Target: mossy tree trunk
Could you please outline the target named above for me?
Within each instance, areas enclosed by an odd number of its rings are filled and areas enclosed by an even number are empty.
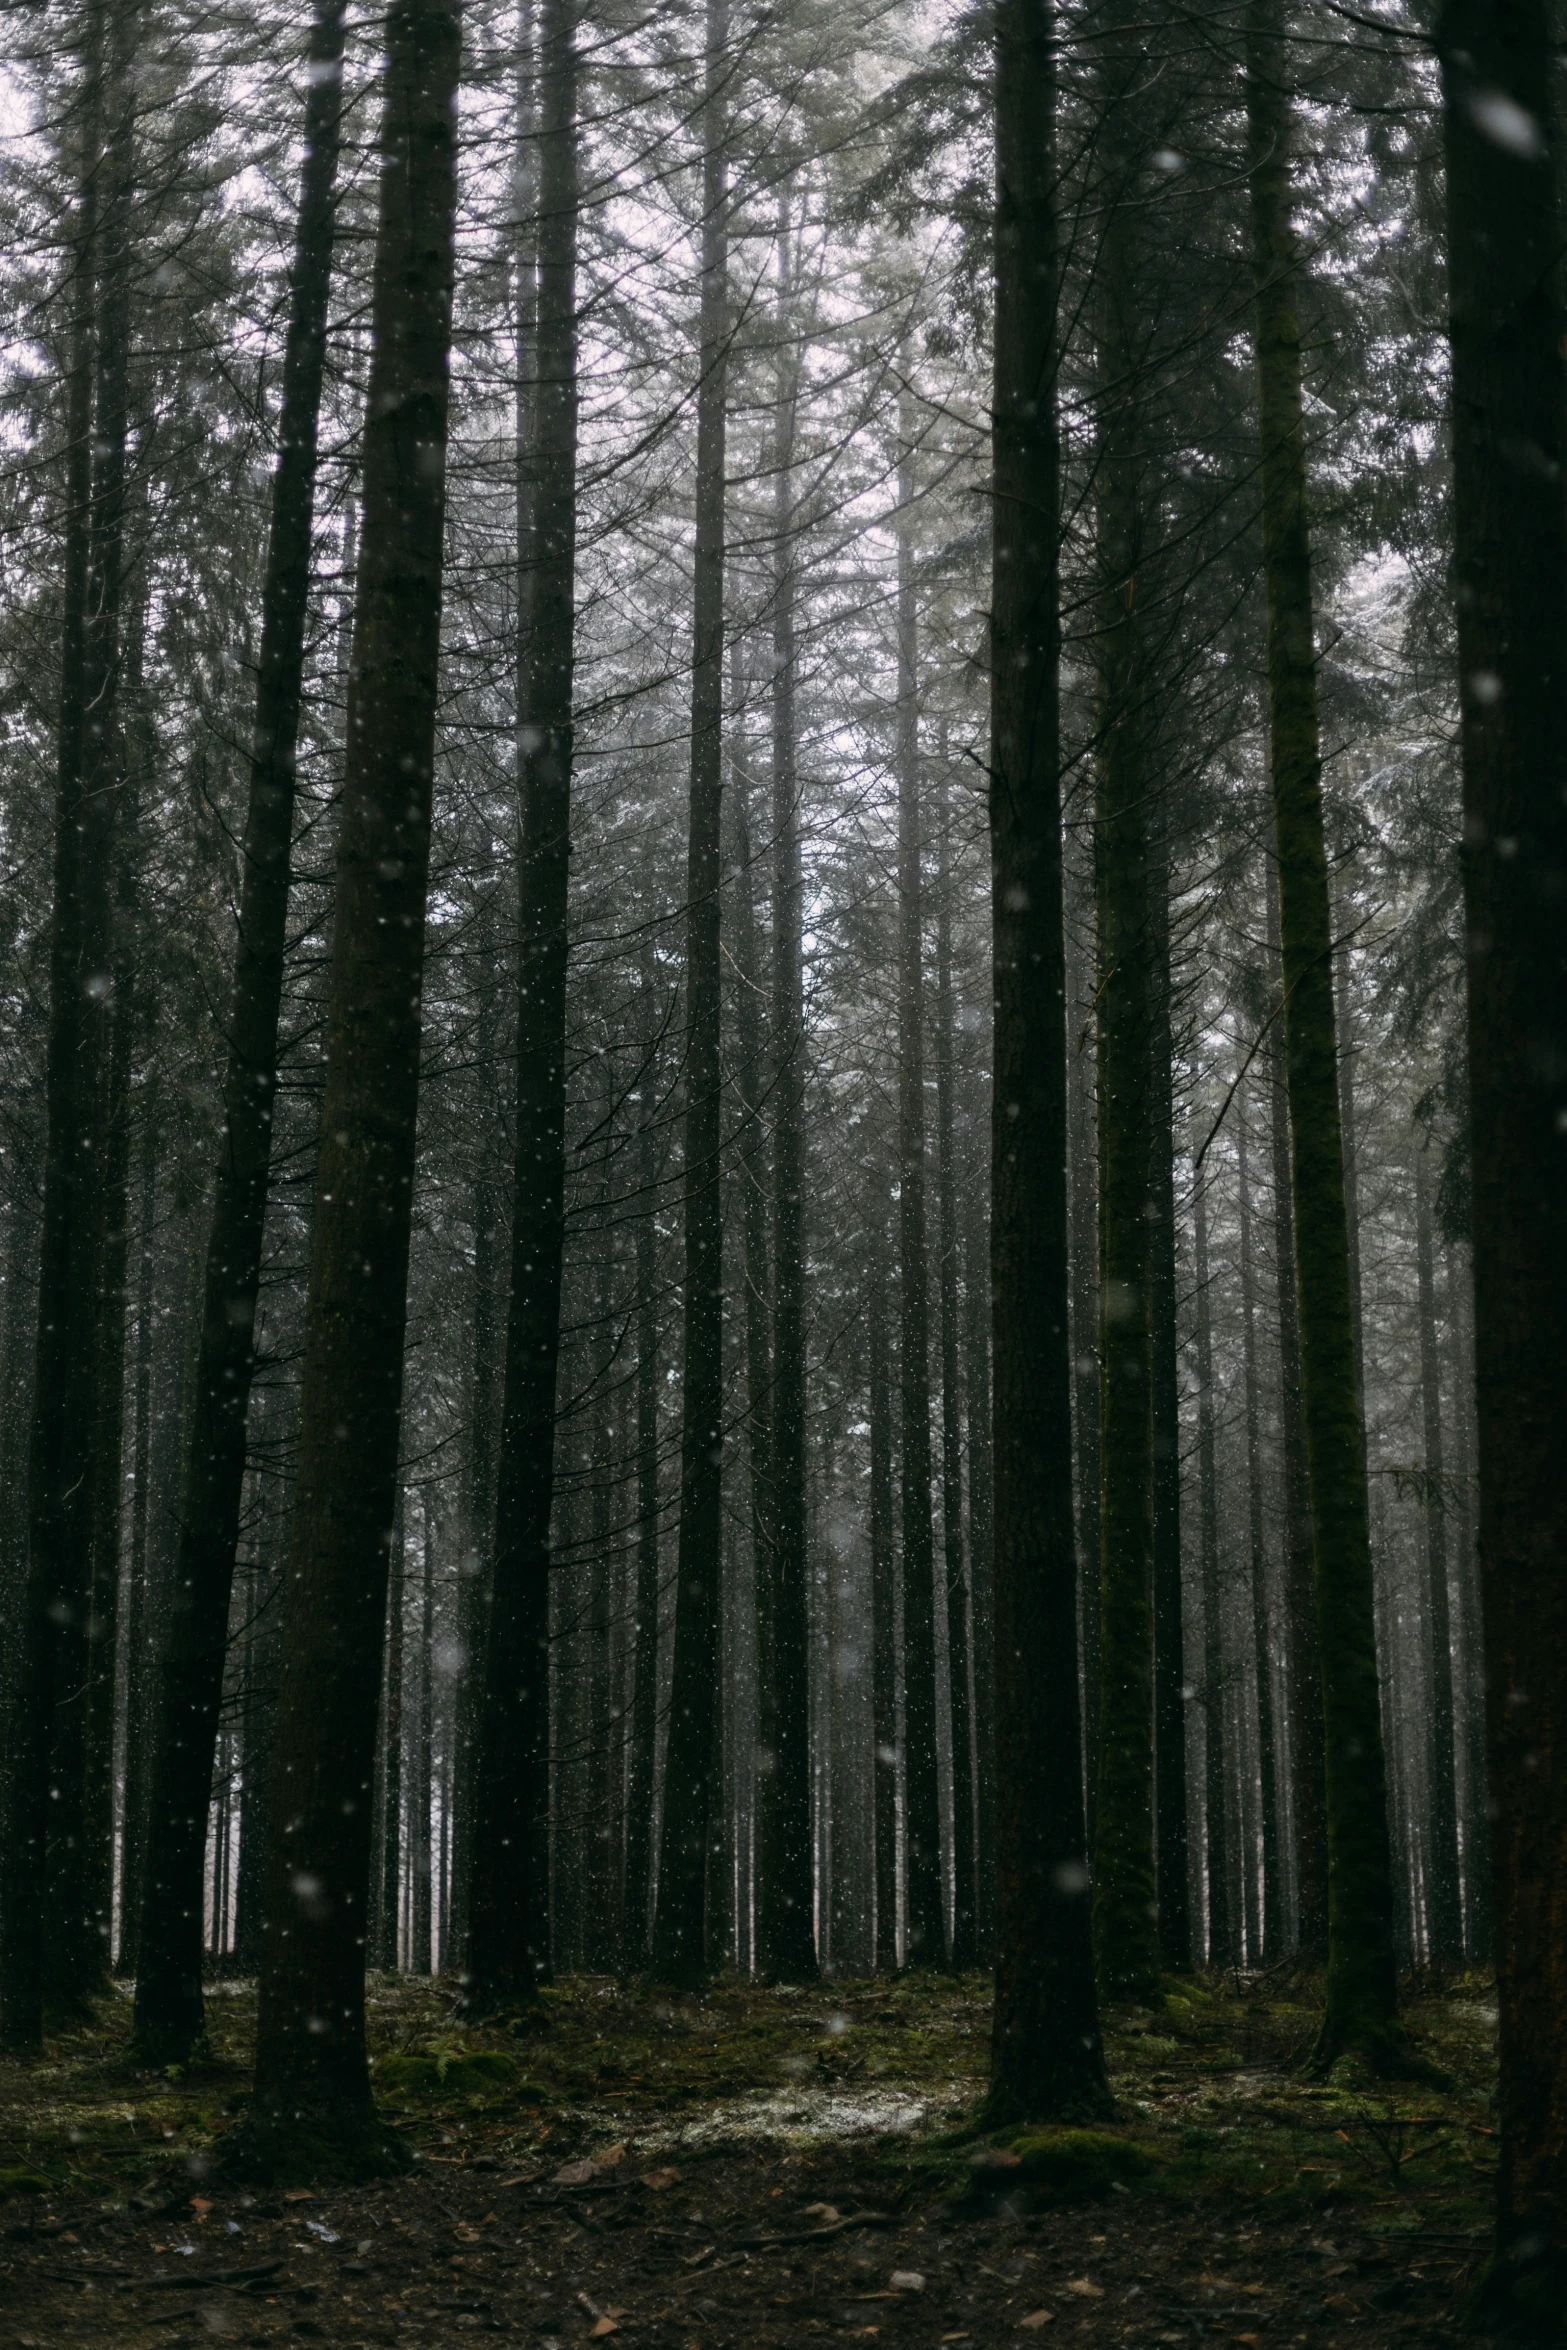
[[[460,25],[452,0],[395,0],[389,13],[364,460],[363,533],[350,679],[321,1137],[311,1241],[284,1658],[274,1741],[254,2100],[239,2151],[258,2172],[385,2164],[393,2156],[373,2109],[365,2037],[365,1973],[375,1744],[388,1577],[388,1536],[395,1514],[419,1070],[420,1022],[439,665]]]
[[[1056,404],[1060,259],[1056,217],[1057,22],[1047,0],[999,0],[994,24],[996,167],[990,804],[994,973],[994,1074],[991,1227],[995,1684],[996,1963],[988,2114],[993,2121],[1084,2118],[1110,2106],[1098,2018],[1083,1820],[1072,1467],[1066,1161],[1067,1123],[1059,717],[1060,456]]]
[[[1434,1244],[1426,1141],[1422,1137],[1414,1153],[1419,1344],[1424,1476],[1424,1521],[1431,1676],[1427,1916],[1428,1956],[1439,1963],[1453,1963],[1463,1955],[1463,1924],[1459,1842],[1452,1632],[1448,1576],[1447,1501],[1436,1319]]]
[[[1353,2048],[1378,2065],[1396,2064],[1400,2045],[1385,1771],[1380,1712],[1364,1437],[1358,1401],[1332,978],[1332,921],[1323,824],[1297,273],[1289,204],[1287,71],[1279,0],[1251,0],[1246,19],[1251,205],[1259,400],[1270,746],[1278,875],[1303,1398],[1323,1706],[1328,1878],[1328,1965],[1320,2063]]]
[[[1560,490],[1566,451],[1560,218],[1553,173],[1559,27],[1542,0],[1447,0],[1436,28],[1444,81],[1453,388],[1454,505],[1461,703],[1468,983],[1480,1552],[1484,1611],[1500,2053],[1497,2256],[1484,2292],[1483,2323],[1556,2337],[1567,2300],[1567,1939],[1561,1928],[1567,1861],[1567,1493],[1561,1462],[1562,1365],[1567,1361],[1567,717],[1567,529]]]

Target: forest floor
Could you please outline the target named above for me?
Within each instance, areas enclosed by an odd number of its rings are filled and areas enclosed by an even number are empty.
[[[524,2038],[454,2025],[451,1985],[377,1977],[371,2003],[378,2096],[417,2159],[405,2177],[358,2186],[254,2192],[224,2182],[221,2135],[246,2098],[253,1987],[213,1990],[211,2059],[172,2078],[127,2062],[128,2001],[104,2001],[92,2028],[54,2038],[42,2063],[0,2065],[0,2350],[146,2350],[224,2336],[238,2346],[434,2349],[487,2331],[518,2334],[530,2350],[564,2350],[623,2333],[628,2350],[763,2350],[836,2338],[882,2350],[1003,2350],[1051,2330],[1078,2350],[1148,2350],[1229,2342],[1248,2350],[1359,2350],[1453,2339],[1486,2247],[1491,2188],[1492,1991],[1477,1976],[1409,1987],[1407,2015],[1423,2055],[1451,2079],[1447,2088],[1367,2082],[1347,2063],[1319,2082],[1297,2069],[1318,2020],[1315,1987],[1281,1972],[1245,1981],[1173,1980],[1161,2011],[1113,2011],[1106,2036],[1119,2116],[1105,2131],[990,2143],[965,2132],[983,2090],[989,1987],[980,1976],[835,1982],[803,1992],[733,1984],[678,2002],[579,1977],[547,1994],[548,2028]]]

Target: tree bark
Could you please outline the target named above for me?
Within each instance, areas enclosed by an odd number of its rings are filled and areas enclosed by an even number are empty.
[[[763,1816],[760,1937],[769,1971],[787,1981],[809,1980],[818,1973],[811,1829],[807,1558],[804,1124],[806,1051],[802,959],[803,892],[795,712],[797,562],[794,469],[800,356],[788,339],[793,294],[790,215],[792,192],[786,188],[779,205],[779,346],[774,486],[772,759],[773,829],[772,1039],[775,1071],[774,1164],[774,1291],[771,1419],[772,1515],[772,1783]]]
[[[640,1967],[648,1958],[651,1915],[651,1871],[658,1672],[660,1531],[658,1240],[656,1217],[658,1172],[650,1105],[658,1096],[652,1078],[656,1016],[654,961],[650,946],[644,948],[641,975],[649,1073],[643,1084],[643,1120],[638,1149],[640,1207],[636,1225],[636,1565],[631,1742],[627,1787],[626,1961],[629,1968]]]
[[[1542,2334],[1559,2328],[1567,2286],[1567,1946],[1560,1924],[1567,1855],[1567,1505],[1561,1469],[1561,1372],[1567,1357],[1567,1220],[1562,1211],[1567,1125],[1567,735],[1563,707],[1567,628],[1567,529],[1559,493],[1564,447],[1563,315],[1553,157],[1557,25],[1540,0],[1511,0],[1503,9],[1447,0],[1436,30],[1444,81],[1453,390],[1454,502],[1462,732],[1479,1479],[1500,2047],[1497,2258],[1482,2296],[1484,2320]]]
[[[349,694],[321,1140],[311,1241],[285,1647],[275,1737],[254,2101],[236,2157],[258,2171],[380,2165],[395,2157],[374,2112],[366,2054],[364,1984],[375,1736],[398,1456],[419,1071],[420,1017],[439,664],[460,23],[452,0],[395,0],[389,18],[364,465],[363,529]]]
[[[877,1967],[890,1973],[899,1967],[901,1950],[898,1848],[899,1767],[896,1674],[896,1557],[894,1527],[892,1372],[887,1292],[886,1233],[878,1224],[872,1227],[868,1304],[870,1478],[875,1870],[875,1951]]]
[[[28,1548],[16,1690],[9,1712],[0,1916],[0,2036],[9,2047],[34,2047],[42,2040],[45,1980],[68,2008],[82,1988],[86,1636],[90,1589],[92,1463],[101,1228],[102,1060],[106,1044],[111,835],[115,800],[117,633],[125,421],[124,232],[129,167],[104,148],[105,116],[121,112],[105,85],[121,79],[105,62],[105,7],[88,8],[83,38],[76,218],[71,240],[60,700],[45,1082],[47,1121],[28,1493]],[[111,22],[116,52],[124,33],[117,14]]]
[[[964,1553],[956,1173],[954,1122],[954,1019],[952,973],[951,809],[944,742],[937,859],[936,1028],[939,1334],[942,1406],[941,1429],[942,1547],[950,1683],[953,1826],[953,1935],[951,1957],[954,1968],[971,1969],[979,1961],[974,1758],[969,1660],[969,1581]]]
[[[1134,180],[1138,159],[1125,127],[1133,78],[1141,69],[1116,25],[1101,43],[1101,124],[1106,220],[1098,256],[1098,443],[1096,473],[1099,608],[1095,847],[1098,954],[1100,1353],[1100,1689],[1099,1769],[1094,1836],[1094,1940],[1100,1992],[1114,1999],[1157,2000],[1160,1957],[1154,1839],[1153,1423],[1151,1374],[1153,997],[1146,657],[1138,599],[1145,538],[1138,242]]]
[[[1325,2015],[1316,2053],[1320,2065],[1353,2048],[1381,2067],[1401,2062],[1385,1773],[1380,1713],[1364,1438],[1358,1403],[1332,979],[1332,922],[1323,825],[1301,359],[1293,233],[1289,217],[1288,106],[1280,0],[1250,0],[1247,18],[1247,85],[1258,374],[1271,766],[1278,868],[1304,1420],[1312,1520],[1324,1727],[1324,1775],[1328,1854],[1328,1954]]]
[[[1103,2114],[1110,2105],[1098,2020],[1083,1822],[1072,1475],[1067,1251],[1065,994],[1059,767],[1059,445],[1056,405],[1060,260],[1055,217],[1056,26],[1047,0],[1000,0],[995,21],[996,192],[990,793],[995,1016],[991,1254],[996,1675],[996,1974],[988,2113],[996,2122]]]
[[[540,164],[536,380],[524,434],[532,453],[519,501],[532,538],[519,549],[519,578],[528,618],[525,677],[520,679],[517,739],[521,794],[515,1192],[491,1600],[477,1769],[464,1995],[466,2011],[477,2016],[533,1999],[549,1972],[550,1527],[556,1486],[556,1407],[564,1222],[568,918],[573,732],[578,382],[579,64],[573,0],[546,0],[540,11],[537,89]]]
[[[1426,1141],[1415,1150],[1417,1287],[1424,1466],[1424,1524],[1432,1682],[1429,1734],[1429,1804],[1426,1906],[1429,1959],[1448,1965],[1463,1956],[1462,1886],[1460,1874],[1452,1633],[1448,1579],[1447,1498],[1441,1411],[1441,1386],[1436,1319],[1434,1250]]]
[[[928,1285],[925,1170],[922,830],[917,676],[918,623],[910,508],[915,492],[912,460],[905,458],[899,481],[897,616],[898,1161],[900,1488],[904,1617],[907,1963],[928,1966],[943,1963],[946,1939],[937,1750]]]
[[[671,1700],[653,1949],[653,1971],[663,1981],[692,1986],[706,1979],[710,1961],[707,1892],[719,1811],[718,1636],[722,1543],[722,1331],[720,931],[726,428],[728,351],[727,0],[708,0],[703,111],[702,270],[699,359],[689,838],[687,871],[685,1233],[681,1495]]]
[[[1199,1169],[1194,1200],[1199,1499],[1199,1568],[1203,1607],[1204,1687],[1204,1803],[1208,1902],[1207,1949],[1209,1967],[1224,1968],[1237,1956],[1231,1911],[1228,1818],[1225,1761],[1225,1677],[1218,1538],[1218,1502],[1213,1377],[1207,1192]]]
[[[1151,882],[1153,1020],[1151,1029],[1150,1356],[1152,1427],[1155,1814],[1160,1956],[1164,1968],[1185,1973],[1193,1963],[1188,1815],[1185,1642],[1182,1576],[1178,1289],[1174,1179],[1174,1103],[1170,921],[1171,878],[1166,820],[1156,811]]]
[[[1283,1908],[1282,1861],[1271,1620],[1268,1596],[1268,1553],[1264,1525],[1260,1391],[1256,1326],[1256,1289],[1253,1250],[1253,1221],[1248,1130],[1243,1103],[1237,1125],[1245,1435],[1247,1460],[1249,1585],[1256,1678],[1261,1824],[1261,1931],[1257,1956],[1263,1964],[1277,1952]]]
[[[320,409],[334,240],[345,0],[321,0],[308,40],[303,172],[297,218],[262,618],[236,958],[228,1015],[223,1129],[207,1248],[203,1310],[179,1513],[178,1546],[156,1686],[145,1876],[132,1892],[141,1905],[133,2041],[149,2063],[184,2062],[204,2035],[200,1937],[202,1869],[240,1517],[277,1074]]]
[[[1323,1718],[1311,1527],[1301,1392],[1299,1323],[1290,1170],[1289,1111],[1283,1035],[1277,1023],[1268,1047],[1271,1188],[1279,1347],[1279,1402],[1283,1452],[1284,1599],[1288,1633],[1290,1686],[1290,1759],[1295,1829],[1296,1941],[1301,1954],[1313,1960],[1325,1959],[1327,1943],[1327,1859],[1323,1761]],[[1281,985],[1276,872],[1270,864],[1266,894],[1269,964],[1275,981]]]

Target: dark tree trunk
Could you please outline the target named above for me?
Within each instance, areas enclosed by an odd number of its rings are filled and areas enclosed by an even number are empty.
[[[1364,1437],[1358,1402],[1333,994],[1331,910],[1323,826],[1300,339],[1289,182],[1286,62],[1279,0],[1250,0],[1247,19],[1247,70],[1272,785],[1278,868],[1303,1405],[1312,1522],[1324,1729],[1324,1779],[1328,1845],[1328,1967],[1319,2063],[1353,2048],[1378,2065],[1398,2064],[1400,2046],[1385,1773],[1380,1712]]]
[[[910,505],[914,495],[913,465],[906,461],[900,476],[897,625],[898,961],[898,1065],[900,1514],[904,1609],[907,1961],[913,1965],[940,1965],[945,1955],[945,1906],[937,1752],[928,1285],[925,1167],[922,836],[917,682],[918,634]]]
[[[773,1495],[771,1706],[773,1780],[763,1815],[760,1939],[768,1970],[785,1981],[809,1980],[820,1970],[815,1936],[810,1787],[809,1623],[807,1585],[804,1123],[806,1055],[802,962],[802,881],[795,700],[797,586],[793,466],[800,361],[787,336],[791,298],[790,191],[779,200],[780,341],[774,519],[772,758],[774,860],[772,1021],[775,1076],[774,1161],[774,1287],[771,1448]]]
[[[1094,1937],[1100,1992],[1113,1998],[1156,1999],[1159,1965],[1154,1830],[1153,1422],[1151,1374],[1153,941],[1151,919],[1147,665],[1138,595],[1145,544],[1143,457],[1146,424],[1137,385],[1141,369],[1138,232],[1133,184],[1138,159],[1124,128],[1139,66],[1118,26],[1103,44],[1101,133],[1107,214],[1097,265],[1099,364],[1097,477],[1099,726],[1096,765],[1095,844],[1098,952],[1101,1554],[1100,1687],[1099,1767],[1094,1836]]]
[[[374,2113],[366,2054],[364,1986],[376,1725],[397,1469],[418,1092],[421,1000],[439,662],[460,22],[451,0],[395,0],[389,18],[364,461],[363,531],[350,681],[321,1136],[310,1252],[286,1638],[275,1734],[255,2093],[241,2151],[257,2170],[384,2163],[392,2148]]]
[[[1279,1345],[1279,1400],[1283,1453],[1284,1597],[1290,1660],[1290,1738],[1295,1837],[1298,1948],[1310,1960],[1325,1958],[1327,1943],[1327,1857],[1323,1773],[1323,1719],[1310,1512],[1301,1393],[1300,1347],[1290,1174],[1289,1111],[1282,1029],[1276,1024],[1268,1048],[1271,1173]],[[1266,894],[1270,969],[1280,985],[1276,878],[1270,865]]]
[[[1150,1359],[1152,1418],[1155,1798],[1160,1957],[1165,1968],[1184,1973],[1192,1964],[1184,1635],[1182,1573],[1178,1294],[1174,1181],[1174,1115],[1169,853],[1163,818],[1157,816],[1151,890],[1153,1015],[1151,1036]]]
[[[1567,1494],[1561,1463],[1561,1374],[1567,1358],[1567,1217],[1562,1214],[1567,1115],[1567,745],[1562,672],[1567,653],[1567,534],[1559,488],[1564,459],[1563,317],[1553,165],[1557,25],[1541,0],[1513,0],[1503,9],[1449,0],[1437,22],[1446,103],[1456,565],[1462,716],[1479,1482],[1500,2035],[1498,2239],[1485,2316],[1541,2335],[1559,2328],[1567,2289],[1567,1944],[1560,1927],[1567,1873]]]
[[[304,144],[262,618],[236,960],[228,1015],[223,1138],[219,1153],[175,1561],[156,1689],[145,1876],[131,1891],[140,1904],[134,2039],[149,2062],[183,2062],[204,2033],[199,1925],[208,1800],[218,1725],[242,1495],[278,1059],[320,407],[334,238],[345,0],[321,0],[309,40]]]
[[[938,1282],[942,1403],[942,1552],[949,1659],[953,1820],[953,1966],[968,1969],[979,1963],[974,1764],[969,1661],[969,1588],[964,1558],[957,1207],[954,1120],[954,1021],[952,975],[952,888],[950,838],[952,819],[944,747],[937,876],[936,1035],[938,1218]]]
[[[650,1105],[658,1098],[652,1075],[656,1013],[654,960],[649,948],[643,957],[642,980],[649,1074],[643,1085],[643,1120],[638,1152],[641,1199],[636,1225],[636,1567],[631,1735],[627,1790],[626,1963],[631,1970],[645,1963],[649,1949],[654,1783],[658,1674],[660,1527],[658,1240],[656,1217],[658,1170]]]
[[[405,1683],[405,1542],[403,1501],[400,1493],[393,1528],[385,1660],[384,1718],[381,1727],[384,1763],[381,1844],[381,1882],[377,1889],[379,1962],[386,1971],[397,1972],[401,1955],[402,1853],[404,1805]]]
[[[1258,1955],[1264,1963],[1278,1951],[1283,1904],[1278,1758],[1275,1720],[1271,1617],[1268,1594],[1268,1553],[1265,1533],[1252,1210],[1248,1126],[1243,1102],[1236,1125],[1240,1222],[1240,1279],[1242,1295],[1244,1404],[1248,1502],[1249,1580],[1256,1678],[1259,1755],[1262,1872],[1261,1885],[1262,1930]]]
[[[1204,1800],[1208,1903],[1207,1957],[1210,1967],[1228,1967],[1236,1956],[1231,1910],[1225,1759],[1225,1677],[1219,1565],[1217,1472],[1213,1377],[1207,1193],[1198,1169],[1194,1203],[1199,1502],[1199,1569],[1203,1608]]]
[[[422,1527],[416,1721],[413,1745],[409,1854],[412,1896],[410,1974],[426,1977],[432,1973],[433,1883],[432,1816],[434,1740],[432,1655],[434,1631],[434,1588],[432,1531],[427,1490],[422,1511]]]
[[[999,0],[995,28],[996,209],[990,807],[995,1001],[991,1278],[992,1282],[996,1704],[996,1977],[988,2112],[997,2121],[1094,2115],[1110,2108],[1095,1992],[1083,1814],[1078,1687],[1067,1260],[1065,991],[1059,769],[1059,445],[1055,394],[1060,264],[1055,215],[1056,30],[1048,0]]]
[[[1441,1409],[1441,1384],[1436,1319],[1434,1250],[1426,1144],[1415,1150],[1417,1285],[1425,1489],[1424,1522],[1432,1682],[1429,1736],[1429,1801],[1426,1902],[1429,1959],[1445,1965],[1463,1956],[1462,1891],[1460,1873],[1452,1635],[1448,1579],[1447,1496]]]
[[[701,309],[699,359],[689,835],[687,868],[685,1230],[681,1493],[671,1700],[653,1950],[653,1970],[663,1981],[689,1985],[704,1980],[709,1968],[708,1883],[719,1820],[718,1626],[722,1549],[721,1487],[723,1386],[721,1193],[720,934],[726,425],[729,336],[726,93],[728,74],[726,0],[709,0],[706,28]]]
[[[1070,985],[1067,1026],[1070,1195],[1070,1280],[1078,1575],[1082,1623],[1081,1672],[1087,1826],[1090,1850],[1095,1836],[1100,1744],[1100,1579],[1101,1515],[1099,1270],[1097,1129],[1098,1119],[1095,991],[1090,960],[1069,937],[1066,956]]]
[[[751,1747],[734,1759],[736,1836],[750,1836],[749,1860],[740,1863],[742,1916],[750,1921],[734,1955],[738,1967],[755,1969],[765,1890],[762,1880],[771,1826],[769,1814],[775,1771],[777,1738],[772,1510],[772,1355],[767,1176],[763,1120],[764,1083],[763,984],[755,914],[749,776],[742,733],[731,766],[736,1036],[741,1117],[737,1157],[742,1200],[742,1268],[746,1403],[746,1432],[752,1568]],[[738,712],[743,702],[743,677],[735,643],[731,643],[732,699]]]
[[[976,1831],[976,1892],[979,1950],[986,1964],[992,1957],[995,1927],[996,1771],[995,1744],[995,1652],[992,1481],[990,1319],[988,1271],[988,1198],[982,1168],[972,1169],[964,1223],[964,1386],[967,1409],[968,1511],[967,1549],[972,1601]]]
[[[0,1841],[0,2032],[8,2046],[33,2047],[42,2039],[45,1980],[67,2006],[83,1983],[84,1692],[91,1547],[91,1481],[101,1209],[102,1059],[106,1041],[111,832],[113,820],[120,510],[123,504],[124,425],[123,266],[120,167],[105,151],[105,9],[92,5],[85,19],[79,131],[80,180],[71,242],[61,666],[45,1091],[47,1118],[28,1494],[28,1554],[15,1691],[9,1712],[4,1834]]]
[[[131,1083],[133,1051],[144,1025],[136,988],[139,857],[135,787],[126,782],[117,814],[111,960],[113,1016],[108,1058],[103,1169],[103,1236],[97,1337],[98,1386],[93,1471],[92,1560],[88,1628],[87,1742],[84,1817],[84,1920],[97,1946],[86,1951],[87,1981],[107,1982],[113,1951],[116,1684],[122,1563],[125,1389],[131,1152]],[[132,633],[140,636],[139,614]]]
[[[126,1637],[125,1737],[121,1861],[121,1906],[118,1968],[122,1975],[137,1972],[139,1913],[134,1891],[141,1879],[145,1842],[152,1678],[151,1635],[153,1616],[149,1586],[149,1524],[152,1463],[153,1313],[158,1124],[145,1103],[140,1141],[138,1279],[133,1400],[135,1426]],[[147,1009],[149,1031],[153,1024],[150,1004]]]
[[[491,1601],[474,1806],[474,1845],[469,1901],[465,2004],[475,2016],[533,1998],[549,1971],[550,1535],[556,1476],[556,1404],[564,1218],[568,916],[573,738],[578,367],[576,278],[579,201],[578,61],[574,0],[546,0],[539,19],[538,93],[540,172],[535,386],[525,436],[533,453],[520,500],[532,533],[518,560],[529,631],[516,727],[521,794],[515,1192]]]
[[[868,1304],[870,1479],[875,1872],[875,1955],[878,1968],[893,1972],[899,1964],[900,1942],[898,1843],[899,1760],[896,1691],[896,1560],[894,1521],[892,1374],[887,1292],[886,1235],[881,1227],[872,1227]]]

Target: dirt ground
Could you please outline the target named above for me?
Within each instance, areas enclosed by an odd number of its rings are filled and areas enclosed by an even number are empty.
[[[1424,2055],[1448,2077],[1444,2088],[1366,2082],[1345,2064],[1324,2084],[1298,2069],[1315,2021],[1312,1987],[1280,1977],[1173,1982],[1162,2010],[1114,2014],[1108,2041],[1119,2114],[1108,2132],[983,2143],[966,2128],[982,2092],[988,2008],[983,1980],[933,1977],[783,1991],[725,1984],[704,2000],[674,2002],[579,1978],[548,1994],[549,2028],[523,2037],[456,2027],[449,1985],[382,1981],[373,1997],[377,2095],[416,2159],[406,2177],[363,2185],[252,2191],[224,2182],[221,2135],[244,2103],[251,2003],[245,1984],[214,1991],[211,2059],[175,2079],[134,2069],[124,2056],[129,2004],[106,2000],[91,2028],[53,2040],[43,2063],[0,2066],[0,2350],[88,2350],[226,2340],[238,2345],[443,2345],[497,2331],[555,2350],[624,2335],[630,2350],[750,2350],[832,2336],[894,2350],[985,2350],[1051,2332],[1086,2350],[1230,2341],[1251,2350],[1318,2350],[1452,2339],[1485,2248],[1492,2164],[1490,1987],[1476,1978],[1411,1990],[1408,2013]]]

